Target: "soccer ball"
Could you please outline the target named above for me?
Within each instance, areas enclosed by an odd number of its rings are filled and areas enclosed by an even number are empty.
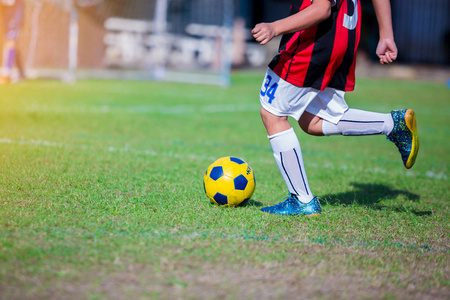
[[[252,169],[246,162],[239,158],[235,157],[222,157],[211,164],[207,169],[203,178],[204,189],[207,196],[213,204],[216,204],[222,206],[236,206],[249,199],[253,194],[255,187],[255,177]]]

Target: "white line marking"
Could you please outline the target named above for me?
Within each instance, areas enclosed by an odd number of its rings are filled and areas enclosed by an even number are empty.
[[[130,148],[127,144],[122,147],[118,147],[110,146],[102,149],[105,151],[112,152],[130,153],[132,154],[175,158],[180,159],[186,159],[208,161],[212,162],[218,158],[213,156],[188,153],[159,152],[149,149],[136,149]],[[30,139],[31,140],[12,140],[8,138],[0,138],[0,144],[31,145],[47,147],[76,148],[91,151],[99,148],[93,146],[80,144],[79,145],[67,144],[50,141]],[[429,170],[422,174],[414,171],[409,170],[407,171],[396,171],[395,173],[403,175],[417,177],[421,175],[430,179],[447,180],[448,176],[444,171],[438,172],[434,170]],[[308,167],[318,168],[335,169],[344,171],[349,169],[348,164],[337,165],[327,162],[326,165],[322,165],[315,163],[307,163]],[[373,168],[365,169],[365,172],[383,174],[388,174],[393,172],[380,167],[375,167]],[[253,160],[253,163],[268,164],[274,164],[274,160],[262,158],[257,160],[258,161]]]
[[[177,158],[197,160],[207,160],[212,161],[218,158],[206,155],[187,154],[170,152],[160,153],[153,150],[146,149],[142,150],[130,148],[128,145],[126,145],[122,147],[118,147],[110,146],[103,149],[104,151],[116,153],[122,152],[123,153],[128,153],[141,155],[170,157]],[[82,144],[77,145],[54,142],[42,140],[37,140],[33,139],[29,140],[12,140],[8,138],[0,138],[0,144],[30,145],[49,147],[74,148],[91,151],[99,148],[96,147]]]
[[[117,113],[140,114],[157,114],[168,115],[191,114],[216,113],[235,112],[259,112],[259,103],[255,102],[254,104],[234,104],[200,105],[178,105],[172,106],[150,105],[126,106],[122,107],[105,105],[96,107],[91,105],[87,106],[61,106],[34,104],[28,106],[20,109],[21,111],[39,113],[49,113],[72,114],[108,114]]]

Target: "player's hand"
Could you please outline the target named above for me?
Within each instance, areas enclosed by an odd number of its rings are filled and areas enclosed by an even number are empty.
[[[274,27],[271,23],[261,23],[256,25],[252,31],[253,36],[257,42],[258,42],[262,45],[263,45],[269,42],[272,38],[276,36],[276,33]]]
[[[396,45],[393,39],[380,39],[376,51],[377,56],[379,57],[381,65],[382,64],[389,64],[396,60],[398,52]]]

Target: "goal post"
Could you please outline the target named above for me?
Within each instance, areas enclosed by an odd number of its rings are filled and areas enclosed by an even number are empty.
[[[161,80],[229,86],[232,62],[234,17],[234,0],[51,0],[26,0],[26,19],[21,40],[21,44],[26,53],[26,67],[30,78],[58,78],[70,82],[77,79],[90,78],[143,80]]]

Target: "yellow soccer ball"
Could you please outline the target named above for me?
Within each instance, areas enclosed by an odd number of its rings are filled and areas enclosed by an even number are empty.
[[[207,196],[212,203],[222,206],[236,206],[250,199],[255,189],[255,177],[252,168],[243,160],[239,158],[229,156],[220,158],[211,164],[207,169],[203,178],[204,189]]]

